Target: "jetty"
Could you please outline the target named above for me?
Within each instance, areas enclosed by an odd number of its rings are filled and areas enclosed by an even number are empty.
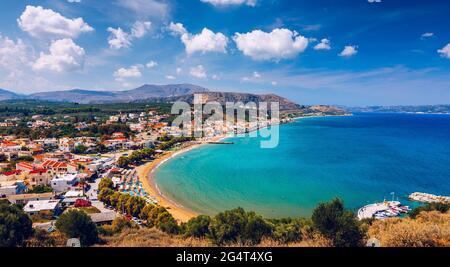
[[[233,142],[217,142],[209,141],[211,142],[207,142],[207,144],[211,144],[222,145],[232,145],[235,143]]]
[[[450,203],[450,196],[442,196],[425,193],[417,192],[415,192],[409,195],[409,199],[415,201],[425,203]]]

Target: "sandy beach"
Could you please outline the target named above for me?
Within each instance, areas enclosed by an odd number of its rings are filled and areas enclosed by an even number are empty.
[[[207,144],[207,142],[197,142],[187,146],[175,151],[170,151],[163,154],[153,161],[142,166],[136,167],[140,181],[141,181],[146,192],[157,199],[158,204],[168,209],[175,219],[181,222],[186,222],[190,219],[200,214],[198,214],[191,210],[187,208],[164,195],[159,189],[154,179],[154,173],[156,169],[169,160],[179,155],[201,146]],[[209,142],[217,142],[227,137],[228,136],[217,136],[208,141]]]

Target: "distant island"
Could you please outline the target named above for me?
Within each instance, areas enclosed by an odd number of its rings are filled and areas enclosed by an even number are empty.
[[[412,106],[410,105],[406,106],[402,106],[378,106],[356,107],[350,107],[345,109],[350,112],[371,112],[394,113],[405,113],[426,114],[450,114],[450,105],[426,105]]]

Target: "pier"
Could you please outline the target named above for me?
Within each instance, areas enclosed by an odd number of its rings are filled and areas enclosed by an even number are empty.
[[[450,197],[448,196],[441,196],[425,193],[417,192],[415,192],[409,195],[409,199],[415,201],[425,203],[450,203]]]
[[[235,143],[233,142],[206,142],[209,144],[224,145],[232,145]]]
[[[398,201],[383,201],[385,202],[370,204],[365,206],[359,209],[357,215],[359,220],[367,219],[371,218],[380,219],[385,219],[391,217],[397,217],[401,213],[406,213],[411,210],[406,206],[401,206],[401,203]]]

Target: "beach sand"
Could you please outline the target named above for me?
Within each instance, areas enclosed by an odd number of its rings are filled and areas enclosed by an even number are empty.
[[[207,143],[206,141],[202,143],[194,143],[176,151],[170,151],[165,153],[153,161],[142,166],[136,168],[139,178],[142,184],[145,191],[157,199],[159,205],[164,207],[171,213],[174,218],[180,222],[186,222],[192,218],[198,215],[200,215],[169,198],[161,193],[154,179],[154,174],[155,170],[167,161],[174,157],[187,152],[191,150],[199,147]],[[225,136],[219,136],[212,138],[209,142],[217,142],[227,137]]]

